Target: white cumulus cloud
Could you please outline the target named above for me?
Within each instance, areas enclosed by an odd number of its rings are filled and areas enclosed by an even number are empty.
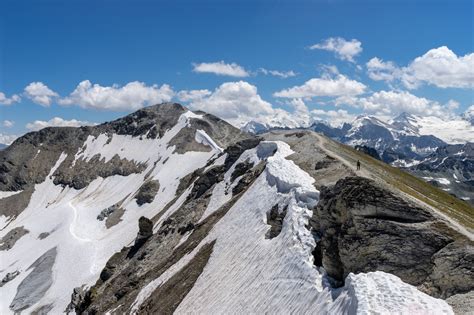
[[[155,85],[148,86],[142,82],[134,81],[122,86],[117,85],[107,86],[102,86],[98,84],[92,84],[88,79],[79,83],[73,92],[68,96],[59,100],[59,104],[64,105],[77,105],[84,108],[89,108],[103,110],[135,110],[145,106],[171,101],[175,93],[169,85],[165,84],[161,86]]]
[[[367,97],[360,97],[362,98],[352,97],[340,98],[336,100],[336,105],[348,105],[362,109],[364,113],[373,114],[381,117],[382,118],[390,118],[404,112],[425,116],[434,116],[446,118],[454,115],[453,110],[457,105],[457,103],[451,100],[446,104],[441,104],[438,102],[414,95],[406,91],[378,91]]]
[[[315,109],[311,111],[312,120],[319,121],[321,120],[327,122],[332,126],[336,127],[341,125],[344,123],[352,121],[355,117],[355,115],[350,113],[346,110],[341,109],[333,110]]]
[[[272,114],[274,111],[271,104],[263,100],[258,93],[256,87],[244,81],[228,82],[224,83],[218,87],[209,95],[193,101],[189,105],[190,108],[196,110],[202,110],[224,119],[237,126],[258,116]]]
[[[302,85],[279,91],[273,94],[275,97],[290,98],[308,98],[320,96],[337,97],[347,95],[358,95],[364,93],[366,86],[358,81],[352,80],[343,75],[337,75],[332,78],[325,76],[321,78],[314,78],[309,80]]]
[[[424,84],[428,84],[442,88],[474,88],[474,53],[467,54],[463,56],[458,56],[446,46],[443,46],[438,48],[432,49],[421,56],[416,58],[405,67],[398,67],[392,61],[385,62],[377,57],[373,58],[366,64],[369,77],[378,81],[382,80],[390,82],[396,80],[400,82],[408,89],[414,89]]]
[[[337,58],[351,62],[355,62],[354,57],[358,55],[363,51],[361,42],[355,39],[349,40],[339,37],[333,37],[325,40],[320,43],[310,46],[310,49],[314,50],[315,49],[330,51],[335,53]]]
[[[3,120],[2,125],[4,126],[2,127],[9,128],[10,128],[14,126],[14,121],[10,120]]]
[[[9,145],[15,140],[19,137],[17,135],[5,134],[0,133],[0,144]]]
[[[24,90],[24,94],[35,103],[45,107],[49,107],[52,103],[54,99],[58,97],[59,95],[48,87],[48,86],[41,82],[33,82],[26,86]]]
[[[74,119],[70,120],[66,120],[62,118],[58,117],[55,117],[47,121],[37,120],[33,122],[29,123],[25,126],[28,130],[35,131],[48,127],[76,127],[89,125],[93,125],[95,124],[87,121],[82,121]]]
[[[259,72],[265,75],[269,75],[278,77],[283,78],[287,78],[296,76],[296,74],[295,72],[291,70],[287,71],[272,70],[264,69],[266,68],[261,68],[260,67]]]
[[[235,63],[228,64],[223,61],[218,62],[204,63],[193,63],[193,71],[199,73],[212,73],[218,75],[237,77],[247,77],[251,74],[241,66]]]
[[[385,81],[390,82],[394,80],[400,76],[401,72],[399,68],[391,61],[386,62],[381,59],[374,57],[365,64],[367,68],[369,77],[374,80],[379,81]]]
[[[180,101],[185,102],[201,100],[203,98],[212,94],[212,92],[206,89],[203,89],[199,90],[184,90],[180,91],[177,93],[177,97]]]
[[[0,104],[3,105],[10,105],[17,102],[20,102],[21,99],[20,96],[19,96],[15,94],[10,97],[7,97],[4,93],[0,92]]]

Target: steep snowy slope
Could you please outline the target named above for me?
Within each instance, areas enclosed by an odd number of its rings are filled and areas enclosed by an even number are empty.
[[[137,231],[137,219],[143,215],[151,217],[173,199],[181,179],[206,164],[208,160],[221,152],[220,147],[208,135],[205,130],[213,135],[221,146],[226,146],[228,140],[234,141],[244,138],[242,134],[229,125],[204,114],[195,114],[178,105],[166,104],[159,108],[149,108],[118,121],[88,130],[88,135],[75,151],[64,144],[62,152],[41,183],[30,185],[26,178],[39,175],[34,160],[39,158],[42,150],[51,157],[52,147],[21,138],[2,155],[2,184],[7,187],[24,188],[16,194],[3,193],[0,200],[1,244],[1,267],[3,279],[9,273],[17,276],[0,287],[2,297],[0,313],[5,314],[14,311],[42,309],[57,313],[64,311],[74,287],[93,283],[112,254],[134,241]],[[134,135],[145,120],[160,122],[161,118],[176,120],[176,125],[160,129],[162,134],[149,135],[157,128],[152,124],[141,135]],[[159,188],[154,194],[151,202],[139,205],[137,199],[138,191],[148,182],[157,182]],[[38,149],[37,154],[25,157],[25,164],[21,165],[19,159],[9,159],[13,155],[25,154],[24,141]],[[117,126],[128,128],[129,124],[136,127],[124,131],[117,128],[120,134],[107,130]],[[107,209],[115,209],[100,220],[99,216]],[[21,172],[23,168],[32,169],[30,173]],[[43,137],[40,133],[28,137]],[[16,171],[17,162],[22,169]],[[132,171],[124,171],[128,166]]]
[[[280,141],[267,141],[243,152],[232,165],[228,155],[216,161],[203,176],[208,180],[215,177],[207,173],[214,171],[222,174],[197,201],[192,192],[178,210],[160,218],[156,231],[136,253],[134,257],[127,258],[128,249],[124,249],[110,260],[106,269],[108,276],[100,279],[93,288],[80,298],[75,310],[85,313],[97,312],[158,314],[204,313],[221,314],[274,312],[279,313],[362,314],[368,311],[408,313],[412,310],[436,314],[451,314],[451,308],[443,301],[432,298],[394,276],[383,272],[350,275],[344,288],[332,289],[324,270],[315,266],[313,257],[316,241],[309,227],[312,210],[319,200],[319,193],[314,186],[314,179],[286,157],[294,153],[287,144]],[[196,215],[201,219],[188,231],[181,233],[179,227]],[[242,167],[249,169],[243,176],[235,175]],[[228,193],[221,194],[222,189]]]
[[[330,314],[403,313],[452,314],[452,308],[440,298],[457,297],[472,290],[474,272],[469,269],[474,261],[472,242],[432,211],[420,208],[401,194],[394,194],[387,185],[381,191],[375,182],[360,180],[339,154],[329,153],[314,133],[277,133],[261,139],[244,134],[216,117],[200,112],[192,112],[177,104],[164,104],[144,109],[116,121],[93,127],[73,128],[51,128],[25,135],[0,154],[0,313],[45,313],[56,314],[66,311],[88,314],[253,313],[313,313]],[[349,189],[344,179],[348,176],[349,183],[357,183],[350,191],[359,196],[363,187],[370,187],[380,199],[361,198],[354,209],[347,205],[343,218],[352,217],[365,228],[359,228],[361,241],[368,242],[373,263],[355,266],[330,259],[338,247],[329,247],[320,263],[316,244],[328,244],[335,236],[321,226],[331,225],[337,229],[342,222],[328,222],[324,205],[340,205],[338,188]],[[372,243],[374,230],[394,247],[394,254],[387,256],[377,243]],[[409,262],[400,263],[401,257],[408,257],[403,236],[408,235],[412,248]],[[338,276],[333,266],[343,267],[342,280]],[[462,259],[463,263],[453,266],[451,258]],[[413,270],[416,277],[406,276],[406,270]]]

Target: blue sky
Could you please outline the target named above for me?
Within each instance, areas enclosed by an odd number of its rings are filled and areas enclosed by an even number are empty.
[[[41,1],[3,0],[0,4],[0,93],[0,135],[20,135],[48,124],[54,116],[58,125],[71,120],[94,123],[116,118],[158,100],[171,100],[186,103],[193,108],[208,110],[236,123],[255,117],[282,115],[277,109],[282,108],[289,117],[302,109],[311,116],[332,117],[350,116],[363,112],[388,117],[404,110],[419,114],[426,113],[445,117],[462,113],[473,104],[473,1],[177,1]],[[183,90],[206,90],[191,100]],[[86,79],[91,83],[73,96],[69,95]],[[136,81],[141,83],[122,90],[125,85]],[[223,67],[230,70],[223,75]],[[39,83],[25,90],[33,82]]]

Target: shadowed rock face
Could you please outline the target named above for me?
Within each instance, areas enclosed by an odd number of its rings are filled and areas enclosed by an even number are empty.
[[[15,140],[8,148],[0,151],[0,190],[5,191],[14,191],[23,190],[32,185],[43,182],[62,152],[73,155],[84,142],[91,131],[90,127],[85,127],[77,128],[67,127],[57,128],[49,127],[36,132],[29,133]]]
[[[33,269],[28,275],[20,284],[18,287],[16,295],[10,305],[10,309],[15,312],[19,312],[35,304],[41,299],[52,284],[52,270],[57,254],[56,248],[54,247],[46,252],[33,263],[27,270]]]
[[[53,174],[54,180],[54,184],[59,185],[64,185],[72,187],[76,189],[81,189],[86,187],[95,179],[99,177],[104,178],[115,175],[127,176],[131,174],[142,172],[146,168],[146,164],[139,164],[120,157],[116,154],[113,158],[106,162],[97,154],[88,161],[81,159],[76,161],[72,167],[68,162],[62,166]],[[72,162],[74,156],[70,154],[70,161]]]
[[[322,265],[338,285],[351,272],[356,273],[380,270],[397,275],[405,282],[418,286],[427,293],[440,297],[447,297],[453,294],[466,292],[474,288],[474,259],[472,243],[458,235],[454,235],[443,223],[426,211],[410,204],[386,190],[377,187],[376,183],[368,179],[359,177],[348,177],[338,181],[334,187],[321,189],[320,201],[313,213],[312,227],[321,238],[314,253],[316,262]]]

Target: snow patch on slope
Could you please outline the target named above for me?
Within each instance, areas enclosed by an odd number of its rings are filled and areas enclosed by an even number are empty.
[[[199,129],[198,131],[197,129],[195,136],[195,140],[199,143],[206,145],[212,148],[217,151],[222,152],[223,152],[223,149],[217,145],[205,131]]]

